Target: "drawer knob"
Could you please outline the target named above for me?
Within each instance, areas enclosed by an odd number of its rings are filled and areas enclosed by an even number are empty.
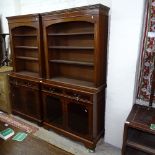
[[[76,96],[76,99],[78,102],[80,98],[78,97],[80,96]]]
[[[51,93],[54,93],[55,91],[54,87],[53,89],[52,87],[50,90]]]
[[[83,110],[87,113],[88,112],[87,109]]]

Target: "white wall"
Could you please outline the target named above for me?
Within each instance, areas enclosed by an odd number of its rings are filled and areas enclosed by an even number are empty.
[[[63,9],[67,8],[71,8],[75,7],[82,6],[90,4],[102,3],[103,4],[109,6],[111,5],[111,0],[26,0],[28,1],[24,0],[21,0],[21,12],[22,14],[29,13],[33,13],[46,12],[50,11]]]
[[[122,145],[123,127],[126,118],[131,108],[133,103],[135,78],[136,66],[137,59],[140,46],[142,24],[143,18],[144,4],[145,0],[112,0],[111,12],[110,29],[109,51],[108,66],[107,88],[106,111],[106,128],[105,141],[109,143],[119,147]]]
[[[44,12],[62,9],[74,7],[91,4],[100,3],[111,7],[110,15],[109,32],[109,51],[108,66],[107,87],[106,110],[106,124],[105,141],[109,143],[118,147],[121,147],[122,144],[123,128],[124,123],[127,116],[128,115],[133,103],[134,91],[134,87],[136,67],[136,63],[139,50],[139,46],[141,34],[141,29],[143,17],[143,10],[145,0],[73,0],[38,0],[13,0],[6,0],[3,2],[8,4],[3,9],[0,1],[0,13],[2,12],[4,17],[6,15],[22,14],[26,14]],[[5,25],[4,29],[7,31],[7,26]]]
[[[2,32],[4,33],[8,33],[8,25],[6,17],[20,14],[20,0],[1,0],[0,3],[0,17],[2,24]]]

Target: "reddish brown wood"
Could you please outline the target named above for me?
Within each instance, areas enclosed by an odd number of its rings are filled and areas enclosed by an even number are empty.
[[[39,14],[8,17],[9,26],[11,37],[11,41],[13,56],[13,63],[14,71],[10,76],[10,81],[13,113],[17,114],[25,118],[39,122],[43,122],[43,126],[53,130],[70,138],[84,143],[85,146],[91,149],[95,149],[97,141],[104,133],[105,103],[106,74],[107,62],[107,49],[108,27],[108,14],[109,8],[99,4],[96,5],[88,6],[45,13]],[[27,107],[30,103],[26,103],[26,100],[32,100],[32,109]],[[25,97],[17,97],[20,94]],[[18,106],[18,102],[20,102],[20,109]],[[32,93],[35,97],[31,97]],[[44,51],[42,48],[44,44]]]
[[[90,86],[97,87],[102,86],[100,85],[106,84],[106,75],[107,53],[107,47],[108,25],[108,8],[101,5],[94,5],[94,6],[78,8],[65,10],[43,14],[42,15],[43,28],[45,45],[44,48],[45,52],[46,66],[47,75],[46,78],[54,81],[58,78],[62,77],[69,78],[71,83],[74,82],[70,79],[80,80],[86,82],[86,84],[82,84],[83,86],[87,86],[87,82],[91,82]],[[67,64],[56,63],[59,62],[63,62],[67,61]],[[86,66],[86,62],[91,65]]]
[[[13,113],[21,116],[32,121],[34,121],[38,123],[39,124],[41,124],[42,120],[42,108],[40,94],[40,81],[24,78],[20,78],[15,75],[11,74],[13,75],[10,75],[10,87],[11,91],[10,96],[12,103],[12,111]]]
[[[13,67],[15,72],[21,74],[19,73],[23,73],[25,77],[26,76],[32,76],[29,74],[26,73],[28,72],[36,73],[32,75],[35,76],[36,74],[36,77],[42,78],[44,74],[44,68],[43,57],[44,55],[42,51],[43,47],[42,40],[42,35],[41,30],[42,32],[41,22],[40,18],[41,18],[39,14],[30,15],[26,15],[18,16],[7,17],[8,21],[10,34],[11,40],[11,48],[13,56]],[[21,58],[22,57],[21,61],[19,58]],[[34,59],[36,60],[38,61],[34,61]]]

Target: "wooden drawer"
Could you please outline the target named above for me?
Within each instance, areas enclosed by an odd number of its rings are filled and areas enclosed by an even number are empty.
[[[46,93],[50,93],[61,96],[74,100],[83,102],[92,103],[93,103],[93,94],[91,94],[79,91],[73,90],[66,88],[53,85],[42,85],[42,91]]]
[[[55,86],[42,85],[42,91],[44,92],[56,94],[63,95],[63,89]]]
[[[39,83],[33,81],[22,79],[21,79],[10,77],[10,84],[20,86],[26,87],[30,87],[32,89],[37,89],[38,91],[39,87]]]
[[[78,101],[86,102],[91,103],[93,102],[93,95],[81,92],[77,91],[65,90],[65,93],[68,98]]]

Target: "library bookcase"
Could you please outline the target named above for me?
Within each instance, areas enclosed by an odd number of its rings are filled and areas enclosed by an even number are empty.
[[[75,140],[82,142],[90,149],[95,149],[97,141],[104,133],[105,101],[106,75],[107,61],[107,49],[108,27],[108,14],[109,8],[100,4],[87,6],[44,13],[40,14],[27,15],[8,17],[11,39],[11,43],[13,55],[13,62],[14,72],[10,75],[10,79],[12,103],[12,110],[15,114],[19,114],[24,117],[42,123],[45,128],[52,129],[57,132]]]

